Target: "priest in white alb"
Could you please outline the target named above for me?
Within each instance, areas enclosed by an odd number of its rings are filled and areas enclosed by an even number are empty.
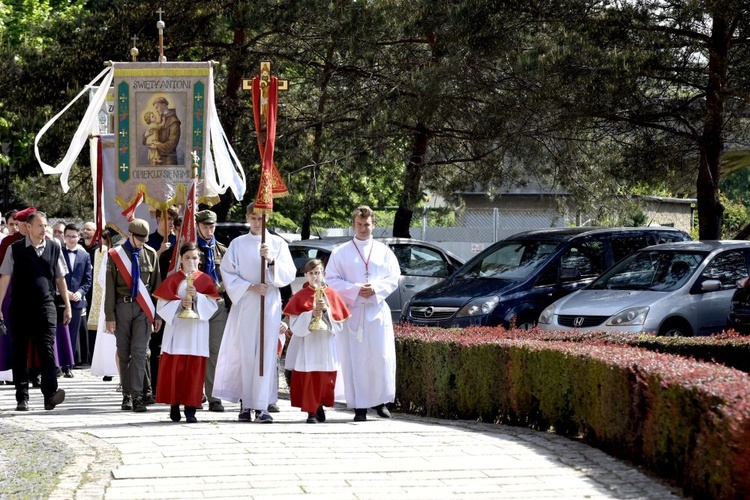
[[[245,218],[250,226],[250,233],[232,240],[222,261],[221,272],[224,285],[232,303],[224,332],[218,357],[212,397],[235,402],[242,400],[242,406],[238,420],[251,422],[254,409],[256,421],[270,424],[273,420],[267,409],[269,404],[277,401],[277,351],[281,321],[281,298],[279,289],[291,283],[297,273],[287,243],[283,238],[266,232],[264,244],[261,235],[264,214],[254,214],[254,204],[249,204]],[[264,325],[263,376],[260,376],[260,300],[264,301]],[[261,259],[265,260],[265,283],[261,283]]]
[[[396,363],[394,333],[391,312],[385,300],[398,286],[400,274],[399,262],[388,246],[373,239],[372,234],[375,224],[373,211],[368,206],[360,206],[354,211],[353,224],[355,236],[351,241],[340,245],[333,250],[326,267],[328,285],[338,293],[350,311],[352,315],[344,325],[344,331],[336,337],[343,380],[345,399],[348,406],[355,409],[354,421],[366,421],[368,408],[374,408],[380,417],[387,418],[391,416],[386,404],[395,401],[395,387]]]

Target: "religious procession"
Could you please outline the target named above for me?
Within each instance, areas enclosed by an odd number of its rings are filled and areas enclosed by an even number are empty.
[[[305,285],[293,295],[290,286],[297,272],[286,241],[266,227],[274,198],[286,195],[286,188],[273,160],[279,92],[287,84],[271,74],[271,62],[261,62],[259,75],[244,83],[251,92],[260,163],[260,179],[256,197],[244,210],[249,231],[224,245],[214,237],[218,216],[211,208],[228,191],[240,202],[245,196],[246,174],[221,126],[214,101],[214,65],[210,62],[167,62],[163,52],[163,23],[159,9],[159,61],[137,62],[138,50],[134,45],[129,62],[108,62],[105,69],[66,107],[44,125],[35,138],[35,155],[44,173],[59,175],[63,192],[69,192],[69,174],[84,146],[90,146],[94,201],[91,221],[67,222],[31,206],[7,212],[0,247],[0,380],[15,387],[16,412],[25,412],[42,405],[49,412],[66,403],[66,392],[57,379],[73,378],[80,369],[102,378],[102,390],[122,392],[121,412],[161,411],[173,422],[198,423],[197,411],[225,412],[222,400],[240,404],[238,421],[272,423],[279,396],[279,370],[283,369],[290,388],[290,401],[307,423],[326,422],[326,409],[343,402],[354,411],[354,422],[366,421],[370,408],[381,418],[392,417],[387,405],[394,401],[396,361],[392,318],[385,300],[398,286],[399,264],[389,247],[373,238],[374,212],[366,205],[352,211],[353,239],[334,250],[326,264],[315,258],[304,265]],[[88,93],[89,104],[63,159],[54,166],[45,162],[37,145],[74,102]]]

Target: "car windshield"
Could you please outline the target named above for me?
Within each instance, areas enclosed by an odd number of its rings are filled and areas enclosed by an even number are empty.
[[[590,285],[589,289],[672,291],[681,287],[688,281],[708,253],[691,251],[692,252],[656,250],[650,251],[646,250],[635,253],[623,260],[601,276]]]
[[[456,277],[471,278],[487,278],[511,280],[520,280],[527,277],[546,260],[549,255],[562,243],[558,241],[521,240],[519,241],[505,241],[492,252],[467,266],[458,273]]]

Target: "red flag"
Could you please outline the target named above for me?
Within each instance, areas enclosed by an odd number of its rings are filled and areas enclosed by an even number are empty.
[[[141,191],[139,191],[133,203],[121,213],[126,218],[129,223],[134,219],[134,215],[138,207],[144,200],[144,193]]]
[[[255,213],[269,213],[273,211],[273,198],[287,195],[288,191],[275,165],[273,158],[275,144],[278,97],[278,81],[277,77],[271,77],[268,88],[268,99],[265,135],[265,142],[264,144],[261,124],[261,82],[259,77],[254,77],[252,90],[254,118],[261,161],[261,173],[258,191],[255,201]]]
[[[179,250],[184,243],[196,241],[195,211],[196,201],[196,193],[197,177],[194,177],[191,184],[183,214],[183,220],[180,232],[177,237],[175,250],[174,248],[169,266],[168,275],[170,275],[177,270],[179,261]]]

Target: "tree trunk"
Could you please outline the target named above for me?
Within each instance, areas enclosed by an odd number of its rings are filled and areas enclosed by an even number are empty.
[[[724,208],[719,201],[720,161],[724,144],[722,130],[724,118],[724,98],[721,92],[727,81],[728,39],[731,33],[727,34],[727,23],[723,12],[718,12],[713,15],[712,31],[708,47],[709,51],[708,80],[706,91],[706,114],[700,148],[700,160],[697,184],[697,204],[699,223],[699,239],[720,239],[723,214]]]
[[[410,227],[414,209],[421,195],[420,186],[421,177],[425,166],[425,158],[429,142],[429,132],[424,124],[420,122],[416,127],[416,131],[413,138],[412,151],[410,158],[405,169],[403,183],[403,190],[399,201],[399,205],[394,219],[393,232],[393,236],[398,237],[411,238]]]

